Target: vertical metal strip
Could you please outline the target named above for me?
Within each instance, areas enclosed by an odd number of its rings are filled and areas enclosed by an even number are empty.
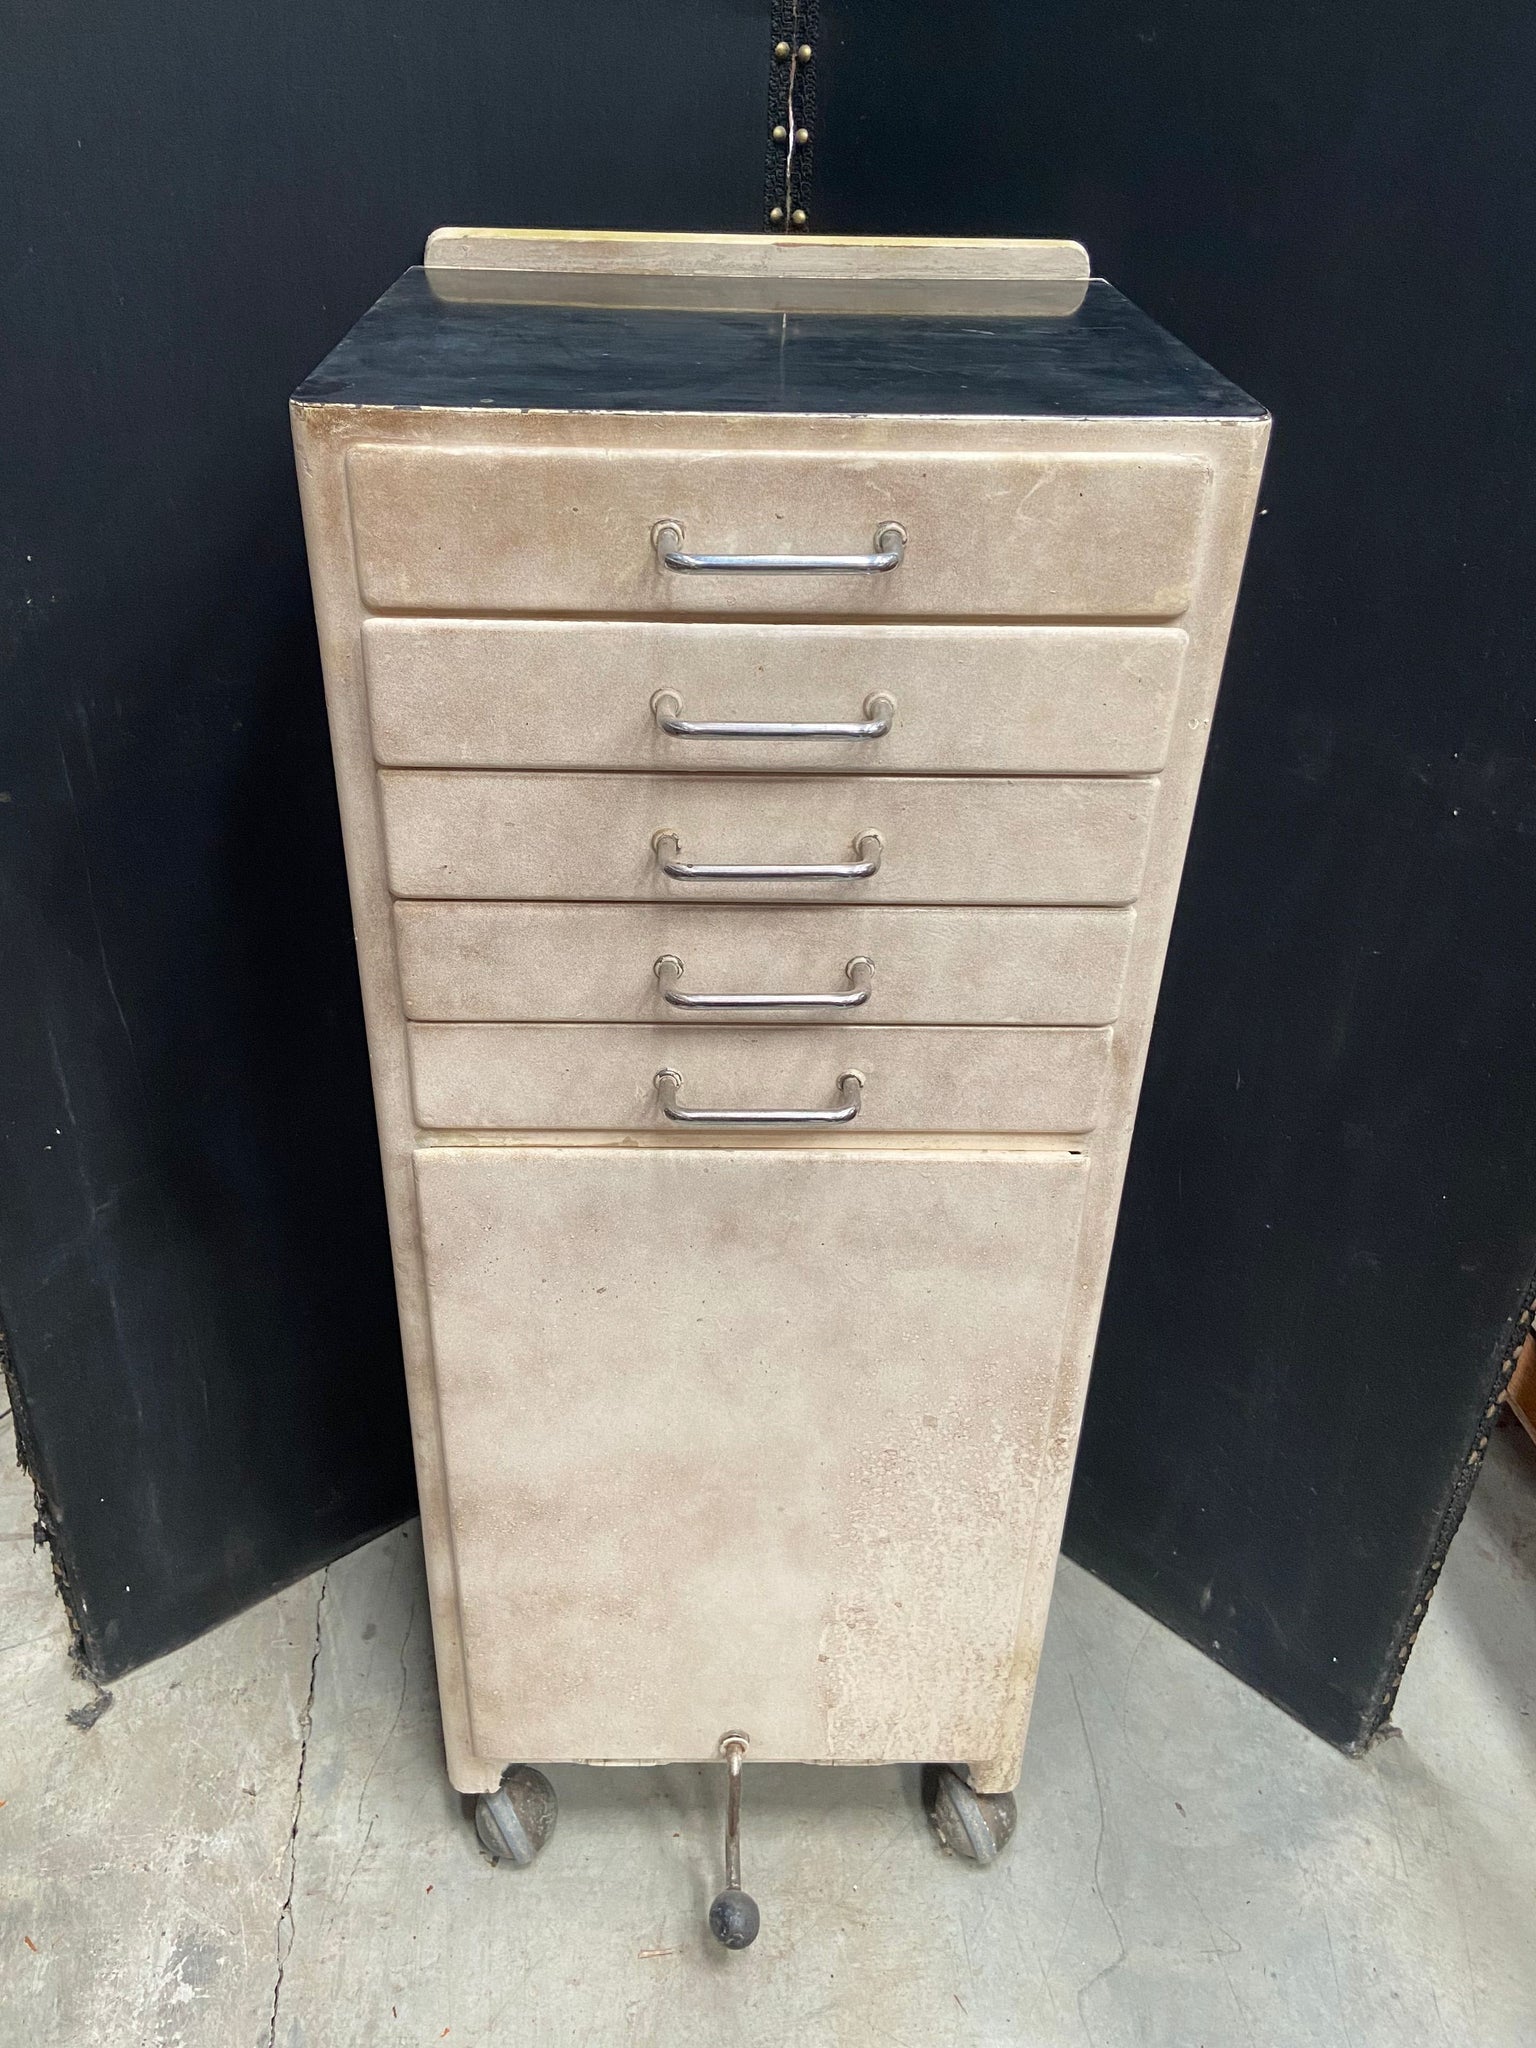
[[[797,39],[792,46],[790,90],[789,95],[792,115],[789,130],[786,176],[791,231],[811,231],[813,219],[811,192],[817,104],[819,13],[819,0],[796,0]]]
[[[775,234],[806,232],[811,228],[810,188],[816,102],[816,41],[819,11],[817,0],[773,0],[770,18],[768,127],[763,226]]]
[[[1451,1543],[1462,1519],[1488,1447],[1492,1430],[1498,1421],[1501,1401],[1517,1366],[1526,1340],[1536,1326],[1536,1280],[1533,1276],[1521,1310],[1508,1327],[1499,1348],[1497,1367],[1470,1448],[1456,1470],[1430,1556],[1415,1588],[1415,1597],[1371,1711],[1367,1733],[1358,1748],[1364,1751],[1389,1721],[1400,1685]]]

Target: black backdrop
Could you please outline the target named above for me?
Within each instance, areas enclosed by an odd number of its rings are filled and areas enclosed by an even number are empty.
[[[311,5],[128,10],[10,10],[0,84],[0,174],[13,197],[7,318],[0,806],[0,1298],[19,1415],[89,1662],[105,1676],[144,1660],[410,1510],[410,1481],[374,1141],[284,404],[287,392],[442,222],[759,228],[774,33],[815,41],[803,202],[814,230],[1079,234],[1097,267],[1276,411],[1276,438],[1156,1034],[1068,1533],[1076,1554],[1338,1742],[1358,1743],[1382,1712],[1535,1258],[1536,793],[1531,764],[1532,281],[1521,255],[1536,206],[1536,155],[1525,106],[1536,20],[1523,3],[1137,4],[766,6],[761,0],[577,1],[563,9]]]
[[[879,6],[822,4],[814,225],[822,231],[1074,233],[1113,281],[1274,411],[1271,453],[1154,1035],[1068,1525],[1070,1552],[1337,1742],[1357,1746],[1380,1721],[1487,1424],[1487,1406],[1536,1266],[1536,270],[1528,258],[1536,198],[1536,13],[1526,0],[1349,0],[1309,9],[1288,0],[1176,0],[947,9],[886,0]]]
[[[16,1411],[88,1662],[105,1677],[154,1655],[412,1510],[413,1498],[384,1214],[287,416],[289,391],[445,221],[754,229],[761,221],[769,55],[760,0],[605,1],[562,9],[350,0],[4,8],[0,177],[7,195],[3,617],[7,671],[0,712],[0,1315],[9,1341]]]

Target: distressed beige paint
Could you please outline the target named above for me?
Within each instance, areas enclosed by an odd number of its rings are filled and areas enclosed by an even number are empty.
[[[1116,1018],[1135,916],[1131,909],[773,907],[769,912],[748,906],[399,902],[394,909],[405,1014],[421,1021],[724,1021],[718,1012],[683,1011],[667,1005],[654,967],[667,954],[683,962],[679,993],[835,993],[848,991],[847,963],[860,956],[871,961],[868,1002],[837,1017],[839,1023],[1099,1025]]]
[[[1186,640],[1178,628],[903,626],[373,618],[363,628],[365,664],[377,759],[384,765],[574,770],[756,771],[904,774],[1155,773],[1166,759]],[[893,704],[890,733],[872,741],[742,740],[670,736],[659,727],[652,699],[668,691],[688,721],[860,722],[867,697],[882,692]]]
[[[1036,1474],[1068,1300],[1086,1163],[1063,1157],[828,1154],[795,1152],[434,1151],[417,1160],[459,1573],[473,1732],[479,1753],[658,1761],[713,1756],[723,1728],[748,1726],[755,1757],[828,1761],[989,1754],[1011,1730],[1007,1681]]]
[[[631,899],[939,903],[1122,904],[1138,894],[1158,787],[1153,779],[818,778],[538,774],[384,770],[379,777],[391,886],[401,897]],[[658,863],[653,840],[663,830],[677,834],[684,863],[850,863],[856,838],[873,831],[883,840],[879,870],[862,880],[745,882],[669,878]]]
[[[704,1482],[686,1459],[663,1494],[586,1495],[583,1541],[555,1540],[556,1522],[540,1522],[563,1568],[542,1589],[530,1652],[558,1679],[569,1717],[555,1703],[539,1735],[519,1712],[485,1645],[509,1599],[533,1601],[485,1515],[538,1508],[542,1448],[526,1435],[517,1377],[537,1366],[540,1279],[590,1341],[563,1349],[557,1330],[542,1355],[613,1385],[636,1342],[659,1371],[639,1309],[644,1301],[675,1338],[676,1370],[699,1369],[702,1310],[685,1313],[724,1260],[755,1260],[810,1321],[782,1341],[796,1399],[815,1400],[834,1457],[858,1464],[857,1433],[875,1420],[805,1364],[830,1348],[857,1295],[846,1264],[759,1224],[779,1181],[766,1168],[807,1169],[796,1198],[861,1264],[885,1272],[890,1246],[876,1226],[882,1216],[906,1245],[904,1217],[927,1219],[908,1260],[955,1301],[951,1280],[966,1275],[951,1322],[970,1372],[989,1345],[996,1370],[1029,1400],[999,1403],[985,1456],[963,1417],[945,1425],[958,1458],[942,1474],[941,1513],[910,1439],[860,1466],[860,1484],[829,1542],[840,1593],[822,1584],[819,1691],[780,1676],[801,1673],[814,1573],[774,1552],[711,1551],[727,1584],[752,1581],[754,1653],[730,1667],[730,1644],[718,1631],[708,1699],[678,1686],[671,1698],[701,1708],[693,1724],[669,1721],[654,1752],[701,1755],[749,1663],[761,1696],[727,1718],[786,1729],[784,1754],[836,1753],[872,1761],[961,1751],[985,1790],[1011,1785],[1017,1774],[1144,1052],[1268,428],[1259,421],[776,417],[771,464],[762,418],[303,407],[294,412],[401,1304],[449,1772],[463,1790],[489,1788],[512,1755],[619,1755],[609,1730],[692,1638],[693,1608],[658,1591],[613,1535],[645,1538]],[[1040,914],[1068,879],[1135,907],[1094,1128],[1070,1141],[1034,1130],[916,1135],[853,1129],[822,1138],[574,1129],[555,1144],[538,1132],[425,1129],[417,1120],[385,841],[386,816],[424,894],[472,883],[594,918],[593,952],[613,945],[595,921],[609,909],[651,918],[644,850],[625,844],[617,870],[606,838],[598,855],[543,827],[686,824],[685,855],[787,857],[789,844],[748,848],[766,823],[785,829],[806,858],[847,857],[822,841],[873,823],[851,800],[891,805],[902,830],[889,859],[922,864],[954,907],[982,906],[1017,893]],[[882,606],[979,633],[1062,621],[1062,631],[1174,620],[1187,637],[1159,780],[1127,781],[1106,736],[1098,811],[1077,796],[1091,785],[999,779],[1003,763],[969,752],[931,780],[809,762],[797,785],[781,760],[732,761],[740,773],[656,775],[657,757],[637,751],[639,775],[377,773],[362,645],[374,607],[399,612],[414,605],[525,616],[569,610],[589,625],[737,623],[780,633],[813,624],[849,630],[861,686]],[[682,513],[691,539],[713,545],[866,545],[861,526],[891,516],[891,484],[916,508],[909,590],[893,598],[883,579],[819,581],[814,601],[748,578],[706,599],[660,583],[649,551],[651,521]],[[615,1719],[602,1723],[580,1647],[619,1600],[663,1624],[601,1687]],[[970,1261],[978,1216],[1003,1217],[997,1242],[1060,1244],[1070,1210],[1076,1254],[1050,1266],[1059,1292],[1050,1311],[1029,1289],[1041,1270],[1020,1256]],[[877,1324],[900,1350],[899,1401],[913,1400],[920,1376],[942,1389],[955,1347],[950,1323],[917,1346],[875,1304]],[[373,553],[361,571],[349,501],[348,454],[365,450],[371,483],[359,528]],[[744,906],[765,936],[762,969],[777,968],[777,919],[862,913]],[[450,739],[486,674],[465,667],[433,731]],[[893,1610],[906,1574],[925,1574],[920,1627],[901,1635]],[[485,930],[434,942],[437,975],[453,980]],[[464,993],[507,986],[515,968],[504,953],[457,984]],[[565,1243],[510,1270],[511,1231]],[[696,1398],[688,1430],[728,1441],[727,1418]],[[506,1230],[501,1263],[473,1264],[472,1232]],[[696,787],[698,809],[652,818],[648,799]],[[719,1297],[749,1316],[767,1296],[738,1278]],[[1101,1009],[1103,956],[1086,954],[1084,1006]],[[432,1208],[433,1253],[424,1261],[415,1163]],[[610,1322],[595,1289],[617,1286],[636,1312]],[[633,693],[606,725],[605,747],[634,729]],[[485,745],[549,733],[494,718]],[[571,886],[584,873],[629,901],[601,905]],[[981,1193],[978,1170],[1001,1165],[1009,1199]],[[511,851],[518,816],[549,859]],[[650,502],[650,485],[688,483],[694,498]],[[582,1410],[611,1458],[622,1439],[603,1436],[600,1403]],[[731,842],[694,845],[699,827],[732,824]],[[805,1467],[818,1439],[788,1428],[794,1456]],[[838,1042],[903,1028],[830,1026]],[[826,1034],[822,1024],[780,1027],[785,1043]],[[581,1494],[574,1438],[556,1448]],[[1057,1160],[1071,1180],[1023,1181]],[[766,1322],[750,1324],[750,1344],[781,1341]],[[516,1024],[467,1027],[483,1045]],[[652,1030],[695,1050],[693,1029]],[[1088,480],[1077,514],[1065,500],[1075,479]],[[818,668],[816,688],[836,686],[835,663]],[[983,1661],[966,1665],[952,1647],[973,1645]],[[921,1178],[882,1178],[897,1162]],[[743,1485],[764,1469],[761,1457],[743,1468]],[[977,508],[1008,510],[989,525]]]
[[[1164,453],[1043,454],[939,449],[927,454],[791,452],[775,444],[652,451],[364,444],[346,462],[363,601],[378,611],[818,614],[844,607],[878,617],[908,614],[1175,619],[1185,611],[1213,477],[1204,459]],[[854,578],[846,584],[776,572],[693,575],[662,567],[652,533],[664,521],[677,522],[694,553],[863,554],[889,521],[906,529],[906,553],[900,570]]]

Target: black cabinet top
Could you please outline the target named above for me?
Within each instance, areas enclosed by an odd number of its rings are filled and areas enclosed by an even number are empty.
[[[427,270],[413,266],[370,310],[294,394],[300,404],[384,407],[793,414],[1263,418],[1265,410],[1106,284],[862,285]]]

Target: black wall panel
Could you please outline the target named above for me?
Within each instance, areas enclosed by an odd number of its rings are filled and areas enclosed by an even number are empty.
[[[1523,3],[1259,5],[806,5],[787,11],[814,46],[802,198],[814,230],[1080,234],[1104,272],[1276,412],[1274,449],[1160,1012],[1068,1532],[1076,1554],[1338,1742],[1359,1743],[1382,1713],[1536,1258],[1536,702],[1529,623],[1536,445],[1531,350],[1536,18]],[[164,1649],[410,1510],[411,1483],[366,1069],[285,413],[286,393],[443,222],[759,228],[773,11],[765,0],[416,10],[343,4],[21,10],[12,0],[0,73],[0,176],[10,199],[0,492],[0,1305],[20,1422],[90,1663],[108,1676]]]
[[[1536,215],[1536,14],[1525,1],[1219,5],[1206,0],[866,8],[823,0],[817,42],[819,113],[811,226],[823,232],[1066,233],[1085,239],[1097,269],[1274,410],[1274,442],[1151,1053],[1069,1523],[1071,1552],[1336,1742],[1358,1746],[1383,1715],[1486,1426],[1490,1389],[1536,1267],[1536,394],[1530,222]]]
[[[581,0],[564,8],[312,0],[294,4],[110,6],[4,8],[0,174],[7,196],[0,642],[0,1302],[17,1416],[89,1663],[105,1677],[158,1653],[412,1509],[408,1445],[371,1107],[286,413],[287,393],[444,222],[751,229],[760,226],[769,59],[767,0]]]

